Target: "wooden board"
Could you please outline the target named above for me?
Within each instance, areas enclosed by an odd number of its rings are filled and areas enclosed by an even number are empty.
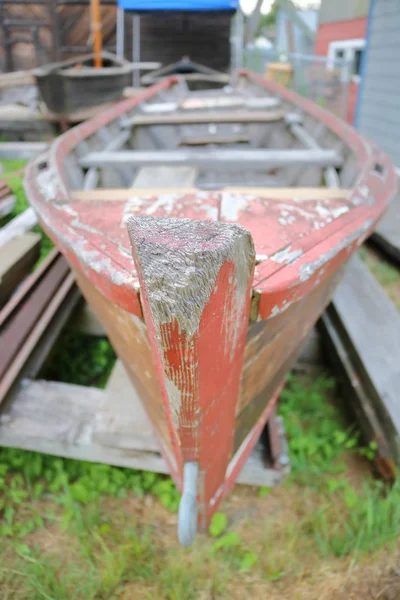
[[[32,70],[22,71],[23,70],[6,73],[0,73],[0,89],[5,89],[11,87],[19,86],[24,85],[34,85],[35,81],[34,75]]]
[[[14,289],[30,271],[35,263],[39,259],[41,240],[41,235],[34,233],[26,233],[11,240],[1,247],[0,252],[0,307],[4,304]]]
[[[197,174],[197,169],[189,166],[171,167],[160,166],[156,167],[150,167],[143,167],[139,169],[135,177],[132,187],[137,188],[142,188],[160,181],[163,185],[175,187],[181,184],[184,187],[189,187],[194,184]]]
[[[168,473],[167,465],[162,456],[151,426],[121,364],[117,362],[105,391],[99,389],[47,381],[33,381],[17,387],[3,405],[0,414],[0,446],[17,447],[66,457],[164,473]],[[255,447],[238,479],[239,484],[275,486],[282,483],[289,471],[287,463],[287,446],[284,436],[282,421],[278,420],[278,426],[282,447],[280,458],[285,465],[276,470],[265,464],[265,448],[262,441]]]
[[[155,124],[166,125],[177,125],[207,123],[262,123],[278,121],[284,118],[284,110],[258,111],[249,111],[237,110],[235,111],[206,111],[202,113],[197,112],[194,114],[179,112],[174,114],[146,115],[136,115],[130,119],[124,120],[124,126],[157,125]]]
[[[37,216],[33,208],[31,206],[22,213],[17,216],[4,226],[0,229],[0,248],[15,237],[25,233],[29,231],[34,228],[37,224]]]
[[[43,152],[47,151],[48,144],[44,142],[0,142],[0,159],[23,159],[28,160]]]
[[[269,199],[303,199],[307,200],[312,199],[347,199],[350,193],[350,189],[313,187],[307,188],[274,188],[252,187],[226,187],[223,191],[237,194],[241,193]],[[127,200],[133,196],[154,196],[165,193],[178,193],[183,195],[196,193],[197,188],[159,188],[153,187],[141,188],[135,187],[135,189],[126,188],[83,190],[70,191],[70,197],[72,201],[116,201]]]
[[[342,384],[344,404],[351,408],[356,416],[367,441],[375,440],[378,445],[377,463],[384,474],[394,475],[395,465],[400,466],[400,449],[399,445],[400,425],[400,316],[397,310],[387,297],[369,270],[358,257],[354,256],[348,267],[343,281],[334,296],[333,301],[321,321],[321,331],[329,356]]]

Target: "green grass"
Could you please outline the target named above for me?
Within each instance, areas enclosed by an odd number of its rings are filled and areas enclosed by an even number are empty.
[[[303,483],[315,488],[324,483],[327,474],[338,474],[347,468],[342,459],[344,453],[354,451],[358,446],[358,432],[344,422],[342,417],[332,400],[335,384],[332,378],[322,376],[314,380],[304,380],[303,378],[290,376],[286,385],[280,397],[279,412],[284,417],[286,430],[289,440],[289,450],[292,473],[292,478],[298,483]]]
[[[50,356],[40,374],[40,378],[67,383],[104,388],[116,360],[116,356],[108,339],[86,335],[75,332],[64,331],[57,342]]]
[[[208,538],[200,537],[189,551],[177,547],[175,536],[165,538],[167,517],[140,517],[149,498],[166,509],[165,515],[177,513],[179,494],[170,478],[152,473],[48,456],[14,449],[0,449],[0,535],[2,548],[0,578],[0,589],[6,589],[9,597],[33,599],[94,598],[124,598],[123,590],[142,589],[142,598],[197,599],[206,588],[216,597],[230,597],[232,583],[237,577],[246,595],[248,573],[252,580],[280,586],[296,578],[302,580],[305,563],[324,564],[330,560],[357,559],[384,547],[390,548],[398,537],[400,528],[400,485],[390,487],[374,480],[367,470],[355,483],[352,479],[354,473],[348,465],[349,457],[364,462],[373,455],[373,447],[368,454],[359,446],[357,434],[345,424],[333,402],[334,384],[329,377],[310,378],[296,375],[291,377],[282,395],[280,412],[285,416],[293,472],[283,489],[260,488],[260,494],[253,493],[253,501],[262,503],[263,507],[255,522],[245,521],[234,527],[228,513],[223,510],[214,515]],[[64,343],[58,359],[50,368],[66,381],[98,383],[114,359],[107,342],[100,340],[95,350],[88,344],[85,351],[94,361],[87,364],[87,371],[80,369],[84,359],[82,338],[74,335]],[[269,506],[275,503],[277,493],[283,499],[287,493],[293,500],[289,512],[280,520],[269,514]],[[49,550],[37,543],[41,533],[61,542]]]

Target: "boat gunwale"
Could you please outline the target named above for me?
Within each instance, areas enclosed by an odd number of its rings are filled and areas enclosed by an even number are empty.
[[[243,69],[240,75],[285,99],[320,121],[346,143],[357,159],[360,169],[357,179],[348,196],[353,208],[349,212],[330,223],[321,230],[313,232],[307,236],[307,246],[301,245],[301,256],[288,264],[274,264],[267,258],[258,264],[253,286],[254,291],[264,297],[264,302],[260,302],[260,318],[265,319],[275,314],[269,298],[294,289],[293,302],[301,299],[317,281],[322,281],[331,271],[326,268],[338,254],[345,259],[345,252],[352,250],[364,240],[382,216],[390,198],[394,195],[397,184],[396,174],[388,156],[375,145],[338,117],[292,91]],[[142,102],[178,82],[178,77],[172,76],[150,87],[142,93],[118,103],[109,109],[63,134],[51,146],[48,154],[47,169],[53,176],[58,187],[55,203],[71,202],[72,193],[68,189],[63,171],[63,160],[74,147],[101,127],[105,126]],[[76,256],[72,239],[80,234],[83,241],[84,236],[64,223],[64,232],[71,230],[72,238],[61,243],[61,231],[53,230],[50,218],[39,211],[48,233],[58,244],[62,245],[70,260],[81,270],[114,302],[130,312],[142,316],[138,294],[139,288],[137,279],[126,280],[126,290],[121,298],[121,286],[112,282],[110,273],[105,271],[99,278],[90,266]],[[36,182],[36,160],[27,167],[25,188],[34,206],[52,206],[54,218],[56,216],[54,204],[46,201]],[[310,264],[315,264],[316,268],[310,277],[304,279],[299,274]],[[326,261],[318,269],[318,259],[326,255]],[[111,259],[115,264],[115,268],[124,269],[115,259]],[[377,163],[383,168],[383,174],[375,168]],[[135,291],[136,300],[126,298]],[[137,191],[132,188],[132,196],[138,196]],[[368,197],[375,199],[368,203]],[[293,188],[293,198],[297,189]],[[280,311],[285,308],[277,306]],[[292,250],[296,250],[295,242]]]

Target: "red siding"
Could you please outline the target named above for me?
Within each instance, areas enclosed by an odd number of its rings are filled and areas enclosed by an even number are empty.
[[[323,56],[327,56],[330,42],[341,40],[364,38],[366,34],[367,24],[367,17],[344,21],[340,21],[332,23],[324,23],[319,25],[315,48],[316,55]],[[352,81],[350,84],[348,100],[347,121],[353,124],[358,91],[358,84]]]
[[[364,38],[366,34],[367,22],[367,17],[345,21],[340,21],[332,23],[325,23],[319,25],[315,48],[315,53],[320,56],[326,56],[328,52],[328,47],[330,42],[339,40],[343,40],[360,38]]]

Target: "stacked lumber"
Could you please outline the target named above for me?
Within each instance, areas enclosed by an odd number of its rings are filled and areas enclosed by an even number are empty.
[[[381,474],[386,477],[394,478],[396,469],[400,466],[400,400],[399,396],[400,384],[400,315],[367,267],[358,256],[354,256],[346,271],[344,279],[337,291],[330,306],[321,318],[320,329],[327,354],[338,377],[346,407],[350,410],[361,428],[366,443],[373,441],[377,444],[376,464]]]
[[[0,312],[0,403],[18,377],[36,374],[58,336],[61,327],[70,315],[80,296],[67,263],[57,249],[53,249],[46,258],[33,273],[28,276],[14,293]]]

